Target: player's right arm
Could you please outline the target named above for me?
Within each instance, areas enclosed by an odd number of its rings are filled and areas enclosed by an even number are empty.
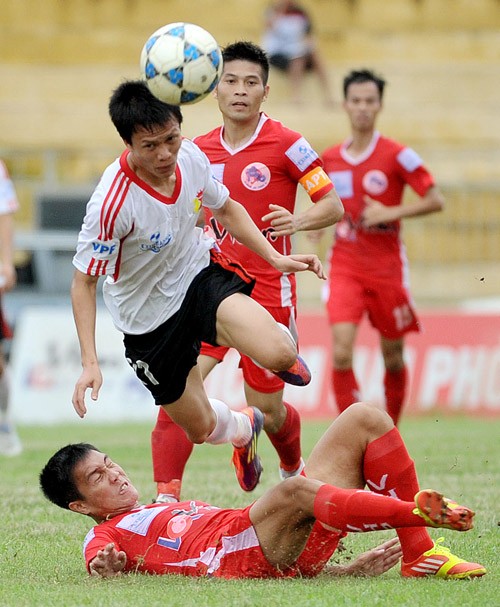
[[[309,270],[316,274],[321,280],[326,278],[319,258],[312,254],[281,255],[262,234],[242,204],[228,197],[222,207],[212,210],[213,215],[218,222],[227,229],[229,233],[239,241],[265,260],[282,273],[289,273]]]
[[[86,412],[85,399],[86,389],[91,388],[91,398],[96,401],[102,382],[102,376],[98,362],[95,339],[96,307],[96,293],[98,277],[85,274],[75,269],[71,290],[72,308],[80,346],[82,368],[82,372],[76,383],[73,395],[72,403],[78,415],[83,418]]]
[[[316,231],[335,224],[342,218],[344,213],[343,204],[336,194],[335,190],[331,190],[315,203],[302,212],[295,214],[280,205],[274,204],[269,205],[270,212],[262,217],[262,222],[268,222],[274,229],[274,234],[276,237],[292,235],[299,231]]]

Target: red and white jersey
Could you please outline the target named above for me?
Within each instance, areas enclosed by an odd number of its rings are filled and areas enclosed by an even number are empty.
[[[229,195],[227,188],[213,178],[208,159],[191,140],[183,139],[176,168],[176,185],[171,197],[162,195],[138,177],[127,162],[128,149],[106,169],[88,204],[73,263],[78,270],[92,276],[107,276],[103,286],[104,300],[118,329],[127,334],[143,334],[153,330],[168,319],[177,311],[192,280],[209,262],[209,251],[214,245],[214,239],[196,225],[201,206],[216,209],[222,207]]]
[[[361,226],[361,215],[365,205],[364,196],[366,195],[388,206],[401,205],[405,185],[409,185],[419,196],[423,196],[434,183],[433,177],[424,166],[420,157],[415,151],[383,136],[375,132],[371,143],[361,156],[352,157],[348,150],[351,140],[327,149],[322,156],[325,169],[333,183],[345,209],[344,218],[336,225],[335,240],[330,261],[332,274],[343,270],[382,279],[396,278],[399,267],[400,281],[403,270],[407,263],[404,247],[400,238],[400,221],[366,228]]]
[[[241,515],[241,510],[222,510],[198,501],[167,504],[153,504],[141,507],[102,523],[90,530],[85,539],[83,551],[88,570],[89,563],[106,544],[113,542],[116,549],[124,551],[127,555],[126,571],[135,571],[164,574],[170,573],[191,576],[201,576],[213,574],[221,555],[217,555],[223,547],[219,544],[225,528],[233,519],[235,515]],[[240,549],[258,544],[253,528],[248,520],[249,539],[240,538]]]
[[[303,553],[294,566],[284,570],[278,570],[268,562],[263,553],[249,515],[250,506],[242,509],[221,509],[203,502],[193,501],[142,506],[103,522],[91,529],[84,540],[83,552],[88,572],[90,562],[108,543],[113,543],[116,550],[125,552],[127,557],[125,571],[192,576],[210,576],[228,578],[294,577],[298,575],[314,576],[320,572],[337,547],[340,534],[327,531],[320,525],[315,525]]]
[[[298,183],[302,185],[314,203],[334,187],[323,170],[320,158],[305,138],[262,113],[253,137],[240,148],[231,149],[223,139],[223,127],[219,127],[204,135],[196,137],[194,141],[208,155],[214,176],[228,187],[232,198],[241,203],[246,209],[257,226],[277,251],[285,255],[291,254],[291,241],[289,236],[276,238],[269,223],[263,223],[261,218],[270,212],[269,203],[277,204],[294,213]],[[296,291],[294,275],[280,273],[261,258],[236,240],[207,213],[207,219],[212,227],[221,249],[228,257],[238,262],[258,280],[251,295],[265,307],[282,307],[296,305]]]
[[[0,159],[0,215],[8,214],[16,212],[20,208],[13,183],[9,175],[5,164]]]

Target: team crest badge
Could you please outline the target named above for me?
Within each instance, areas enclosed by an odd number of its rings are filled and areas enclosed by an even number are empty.
[[[362,183],[363,187],[368,194],[373,195],[379,195],[385,192],[388,186],[388,180],[386,174],[379,170],[369,170],[363,177]]]
[[[248,165],[244,168],[241,174],[241,180],[244,186],[249,190],[256,191],[264,189],[270,183],[270,171],[268,167],[262,163],[256,162]]]

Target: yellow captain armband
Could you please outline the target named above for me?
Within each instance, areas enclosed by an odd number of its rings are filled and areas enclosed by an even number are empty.
[[[330,179],[321,166],[317,166],[302,177],[299,181],[302,186],[310,197],[311,197],[317,192],[326,186],[332,183]]]

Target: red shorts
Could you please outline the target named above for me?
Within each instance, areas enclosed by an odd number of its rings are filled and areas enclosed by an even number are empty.
[[[277,569],[267,561],[258,542],[256,534],[249,517],[250,506],[242,510],[235,510],[232,522],[224,529],[223,538],[219,545],[223,546],[208,567],[207,574],[216,577],[228,579],[255,578],[277,578],[286,577],[284,573]]]
[[[285,384],[277,376],[267,370],[260,367],[247,356],[241,354],[239,366],[242,370],[245,382],[253,389],[260,393],[274,393],[283,390]],[[292,335],[297,336],[296,319],[296,313],[294,307],[266,308],[276,321],[281,323],[290,329]],[[201,347],[200,354],[212,357],[221,362],[224,358],[229,348],[220,346],[212,346],[204,342]]]
[[[369,277],[363,277],[347,274],[341,274],[337,272],[334,277],[330,277],[328,298],[326,306],[330,324],[345,322],[359,324],[366,312],[373,327],[379,331],[382,336],[391,339],[398,339],[408,332],[413,331],[420,331],[420,325],[413,306],[410,295],[407,289],[401,282],[374,280]]]

